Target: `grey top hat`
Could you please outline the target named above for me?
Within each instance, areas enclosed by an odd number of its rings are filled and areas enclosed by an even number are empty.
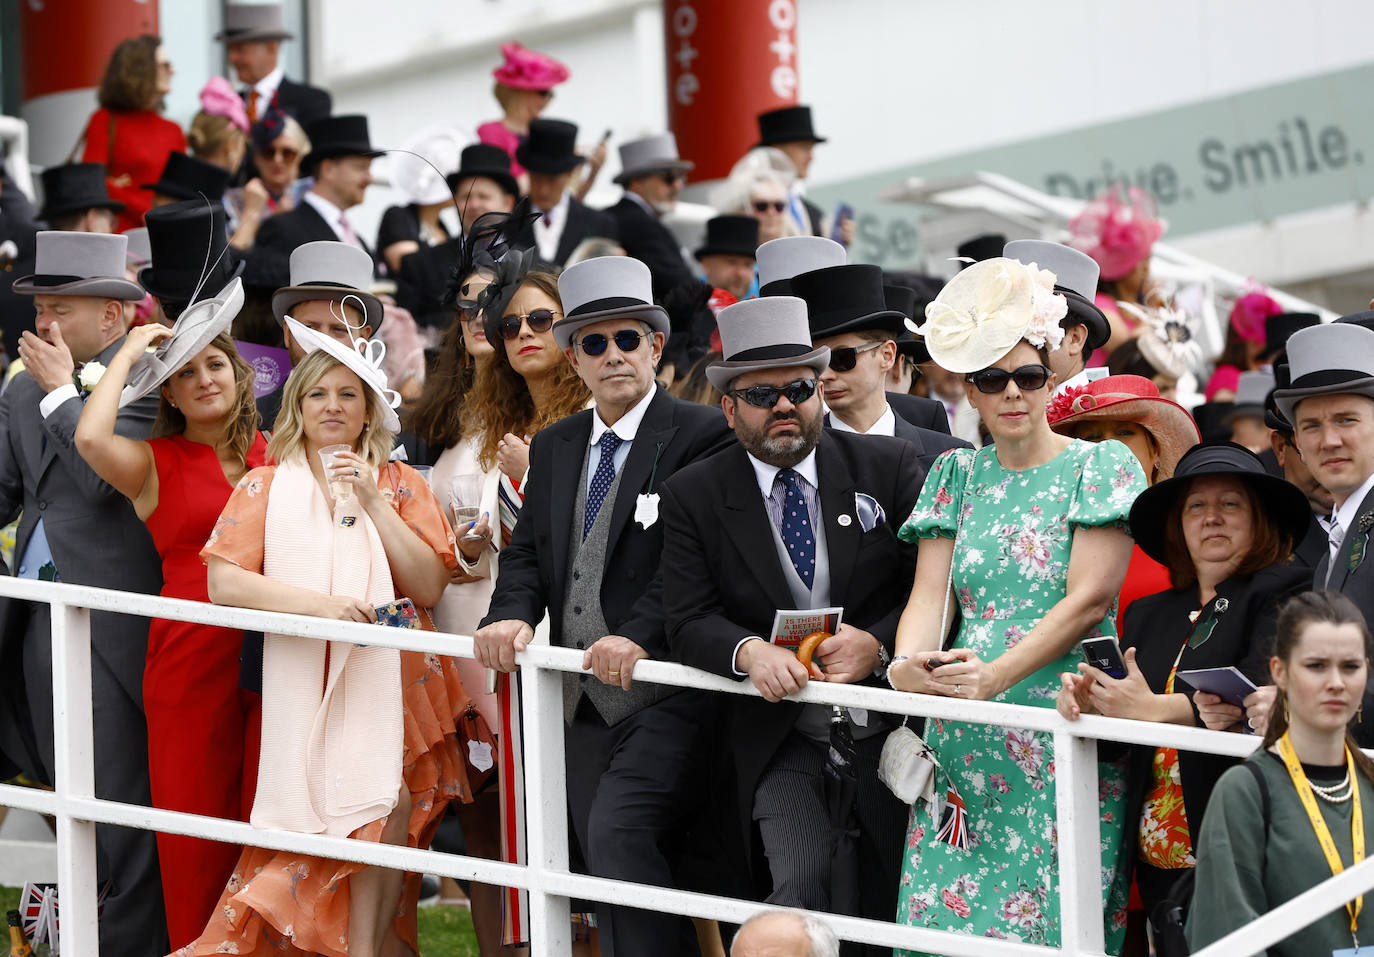
[[[1330,323],[1299,330],[1288,341],[1287,348],[1290,382],[1288,386],[1274,391],[1274,401],[1283,417],[1296,426],[1295,409],[1303,399],[1320,395],[1350,394],[1374,397],[1374,331],[1353,323]]]
[[[253,3],[230,3],[225,6],[224,29],[214,37],[219,42],[230,43],[254,41],[276,41],[293,39],[294,35],[284,28],[283,12],[281,4]]]
[[[686,172],[693,168],[695,164],[680,159],[674,134],[667,132],[626,142],[619,147],[622,169],[614,179],[615,184],[623,185],[633,178],[658,171]]]
[[[272,298],[273,314],[280,323],[294,305],[304,301],[319,300],[342,301],[346,296],[360,299],[365,315],[365,323],[376,333],[383,319],[383,306],[379,299],[367,291],[371,285],[374,265],[369,255],[358,247],[338,241],[315,241],[298,246],[291,254],[289,263],[291,284],[276,291]]]
[[[124,234],[127,239],[126,261],[130,266],[144,267],[152,265],[152,257],[151,242],[147,226],[127,230]]]
[[[1089,332],[1086,349],[1091,350],[1106,344],[1110,337],[1110,326],[1106,317],[1095,304],[1100,272],[1098,263],[1082,251],[1060,243],[1038,240],[1017,240],[1006,243],[1002,255],[1028,265],[1034,264],[1055,274],[1056,290],[1064,294],[1070,309],[1062,324],[1066,326],[1077,324],[1086,326]]]
[[[122,300],[141,300],[145,294],[141,287],[125,278],[128,239],[122,234],[101,234],[58,231],[39,231],[36,238],[35,273],[15,280],[12,286],[13,292],[23,295],[53,295],[84,296]]]
[[[1241,373],[1229,418],[1241,416],[1262,416],[1266,398],[1275,387],[1275,377],[1272,371],[1258,370]]]
[[[638,259],[620,256],[608,256],[588,259],[567,268],[557,278],[564,316],[552,326],[552,332],[560,348],[567,348],[575,331],[589,324],[612,318],[626,318],[644,321],[667,338],[670,332],[670,323],[666,311],[652,300],[652,275],[647,265]]]
[[[132,367],[118,404],[123,407],[155,390],[204,349],[220,334],[229,330],[244,301],[244,294],[241,279],[236,277],[214,297],[201,299],[182,312],[172,328],[172,335],[162,341],[154,352],[142,354]]]
[[[706,369],[707,378],[719,391],[726,392],[734,379],[745,373],[769,368],[809,366],[820,376],[829,366],[830,351],[828,347],[812,348],[806,303],[800,298],[789,296],[772,296],[767,298],[747,300],[727,307],[716,317],[721,337],[723,358],[712,362]]]
[[[794,236],[771,240],[760,245],[756,252],[756,258],[761,296],[791,295],[790,280],[797,275],[823,268],[847,264],[847,253],[844,246],[828,238],[813,236]]]

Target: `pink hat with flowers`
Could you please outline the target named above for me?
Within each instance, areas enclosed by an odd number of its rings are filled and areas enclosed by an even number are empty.
[[[517,43],[507,43],[500,46],[505,62],[493,71],[493,76],[497,82],[512,88],[526,90],[547,90],[567,80],[570,75],[568,68],[561,63],[543,54],[527,49]]]
[[[1246,341],[1263,345],[1266,339],[1266,320],[1271,316],[1284,312],[1284,307],[1266,293],[1262,286],[1251,290],[1237,299],[1230,313],[1230,324],[1238,336]]]
[[[1114,184],[1107,192],[1094,198],[1070,224],[1071,237],[1068,244],[1092,257],[1099,264],[1101,279],[1111,282],[1122,278],[1149,256],[1151,248],[1163,232],[1164,226],[1158,215],[1156,203],[1150,193],[1138,187],[1128,187],[1123,201],[1121,184]]]

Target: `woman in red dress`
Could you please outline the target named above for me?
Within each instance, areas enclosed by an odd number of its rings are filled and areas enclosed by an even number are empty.
[[[206,569],[199,553],[241,476],[267,462],[265,441],[257,429],[252,369],[238,354],[227,330],[242,302],[242,288],[236,279],[216,298],[196,303],[181,316],[173,330],[153,323],[133,329],[89,398],[76,432],[77,449],[99,476],[131,500],[139,517],[146,522],[163,563],[163,596],[208,602]],[[253,696],[240,690],[242,631],[153,618],[150,627],[143,688],[153,805],[157,807],[245,821],[255,789],[256,747],[244,748]],[[192,940],[205,925],[240,853],[236,846],[159,832],[157,839],[170,939],[177,948]],[[161,405],[151,441],[134,441],[114,432],[118,405],[146,394],[161,385]],[[154,355],[145,354],[149,345],[166,340]]]
[[[82,160],[105,163],[109,196],[125,204],[125,210],[118,215],[117,232],[143,226],[143,217],[151,205],[152,195],[140,186],[157,181],[170,152],[186,152],[185,134],[177,124],[160,115],[164,98],[170,91],[173,68],[158,36],[144,35],[122,41],[113,52],[97,95],[100,108],[91,115],[84,134],[85,146]]]

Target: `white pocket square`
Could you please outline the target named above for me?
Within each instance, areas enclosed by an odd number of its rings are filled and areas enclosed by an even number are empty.
[[[855,493],[855,510],[861,527],[864,532],[868,532],[886,521],[885,513],[881,505],[873,497],[863,493]]]

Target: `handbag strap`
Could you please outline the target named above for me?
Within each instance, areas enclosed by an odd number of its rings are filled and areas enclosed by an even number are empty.
[[[975,450],[965,479],[964,488],[961,496],[957,518],[955,535],[953,541],[956,548],[952,549],[942,609],[939,633],[942,645],[947,633],[950,598],[952,591],[952,584],[954,557],[962,527],[964,512],[964,501],[967,497],[978,452]]]

